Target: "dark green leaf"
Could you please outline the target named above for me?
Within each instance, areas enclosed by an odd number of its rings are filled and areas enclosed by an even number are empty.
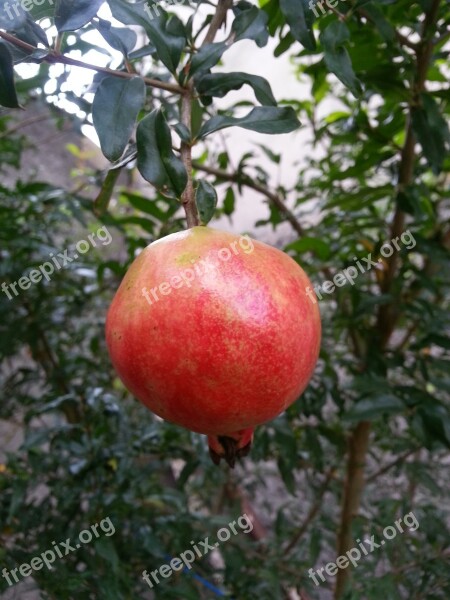
[[[39,20],[48,17],[53,17],[55,12],[55,4],[54,0],[40,0],[39,6],[35,1],[32,7],[29,12],[34,20]]]
[[[145,101],[145,84],[141,78],[122,79],[114,77],[106,77],[100,84],[94,99],[92,112],[94,126],[99,137],[103,154],[112,162],[120,159],[131,137],[137,117]]]
[[[174,125],[174,129],[177,133],[182,141],[188,143],[192,142],[192,137],[188,127],[182,123],[176,123],[178,124]]]
[[[365,11],[371,19],[375,24],[381,35],[384,40],[388,42],[392,42],[395,38],[395,29],[388,21],[384,16],[382,11],[378,5],[374,2],[369,2],[365,7]]]
[[[198,81],[196,86],[199,93],[206,96],[224,97],[229,91],[240,89],[243,85],[248,84],[253,88],[257,99],[263,106],[276,106],[277,103],[274,97],[269,83],[262,77],[240,72],[224,73],[206,74]]]
[[[313,31],[314,15],[314,10],[312,9],[310,0],[280,0],[280,8],[290,28],[292,36],[304,46],[307,50],[315,50],[316,46],[316,42]]]
[[[201,222],[203,225],[207,225],[214,215],[218,200],[217,193],[214,187],[208,182],[204,180],[201,180],[196,191],[196,202]]]
[[[175,156],[172,149],[172,141],[169,127],[161,111],[155,109],[139,123],[137,130],[138,164],[138,168],[142,176],[154,186],[164,191],[173,190],[176,196],[180,197],[187,185],[187,174],[184,166],[180,159]]]
[[[175,73],[177,68],[183,51],[187,42],[184,27],[180,19],[174,15],[169,17],[164,11],[160,18],[150,20],[147,24],[146,29],[148,35],[152,43],[156,47],[158,57],[168,69],[171,73]]]
[[[12,108],[20,108],[15,88],[13,62],[12,56],[5,44],[0,43],[0,104],[5,107]]]
[[[350,38],[350,34],[346,25],[339,21],[334,21],[320,34],[320,40],[324,48],[324,55],[327,68],[339,78],[345,86],[349,88],[355,96],[359,96],[362,90],[361,85],[354,72],[349,54],[344,45]]]
[[[198,76],[207,72],[218,63],[228,46],[223,42],[219,43],[211,43],[201,47],[199,51],[192,57],[189,75],[191,76],[195,75]]]
[[[450,134],[447,121],[443,116],[437,103],[430,94],[421,94],[422,106],[414,109],[412,115],[412,124],[414,132],[430,165],[435,173],[441,172],[443,162],[450,146]]]
[[[108,21],[99,18],[98,22],[93,23],[103,37],[111,47],[117,50],[127,57],[134,48],[137,41],[137,35],[131,28],[120,28],[112,27]]]
[[[298,253],[301,254],[305,252],[314,252],[320,260],[327,260],[331,255],[331,250],[328,244],[322,240],[315,238],[308,237],[304,237],[286,246],[285,250],[293,250]]]
[[[138,24],[144,27],[147,26],[150,18],[148,2],[145,0],[139,0],[132,4],[125,0],[107,0],[114,18],[121,23],[128,25],[134,25]]]
[[[292,132],[297,129],[301,125],[297,118],[294,110],[290,107],[277,108],[273,107],[256,107],[247,115],[241,118],[230,117],[226,116],[216,116],[212,118],[203,125],[199,133],[199,138],[203,138],[216,131],[232,126],[236,126],[266,134],[279,134]]]
[[[229,187],[227,191],[225,196],[223,209],[225,214],[229,216],[234,212],[235,204],[235,195],[232,187]]]
[[[266,13],[255,6],[251,6],[248,10],[244,10],[237,15],[232,25],[232,34],[235,42],[245,39],[250,39],[255,41],[258,47],[263,47],[268,43],[269,34],[267,25],[268,21],[268,17]]]
[[[58,0],[56,5],[55,14],[55,24],[59,32],[75,31],[81,28],[94,18],[98,11],[104,0]]]
[[[364,399],[358,402],[346,413],[345,418],[352,421],[372,420],[378,418],[384,414],[397,414],[403,412],[405,409],[403,402],[397,397],[390,395],[382,395],[380,396],[374,396],[370,398]]]

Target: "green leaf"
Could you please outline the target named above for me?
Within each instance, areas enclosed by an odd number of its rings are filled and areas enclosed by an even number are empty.
[[[308,50],[316,50],[316,42],[313,31],[313,24],[315,19],[313,10],[310,8],[311,4],[309,0],[280,0],[280,8],[290,28],[292,36],[304,46]]]
[[[0,105],[9,108],[20,108],[15,88],[13,62],[12,56],[5,44],[0,43]]]
[[[29,11],[30,14],[35,21],[48,17],[54,17],[56,7],[54,0],[40,0],[40,4],[34,3],[32,7]]]
[[[223,41],[219,43],[213,43],[202,46],[198,52],[193,56],[190,65],[189,75],[192,76],[196,75],[197,76],[206,73],[219,62],[223,54],[228,47]]]
[[[366,4],[365,9],[364,9],[379,31],[383,39],[387,42],[392,42],[395,38],[395,28],[388,22],[379,6],[374,2],[370,2]]]
[[[321,260],[326,260],[330,258],[331,254],[331,250],[328,244],[322,240],[315,238],[308,237],[304,237],[286,246],[285,250],[293,250],[300,254],[307,252],[313,252]]]
[[[233,73],[223,73],[207,74],[197,81],[196,87],[199,93],[207,97],[213,96],[218,97],[224,97],[229,91],[240,89],[243,85],[248,84],[253,88],[257,99],[263,106],[278,106],[274,97],[269,83],[262,77],[240,72]]]
[[[157,51],[157,55],[170,72],[174,74],[177,68],[183,51],[187,43],[185,30],[183,24],[179,18],[173,15],[169,17],[164,11],[160,18],[150,20],[146,26],[146,31],[150,39]]]
[[[120,197],[122,199],[128,202],[131,206],[139,211],[150,215],[162,223],[165,223],[179,208],[179,204],[166,198],[157,198],[157,200],[148,198],[136,193],[127,192],[123,192]],[[163,203],[168,204],[168,209],[164,212],[158,205]]]
[[[112,162],[120,159],[131,137],[137,117],[145,102],[146,87],[141,77],[134,77],[130,79],[122,79],[115,77],[106,77],[100,84],[96,93],[93,104],[92,113],[94,126],[99,137],[103,154]]]
[[[443,162],[448,152],[450,145],[450,133],[448,123],[441,113],[439,106],[431,95],[425,93],[421,95],[422,106],[412,110],[412,124],[414,132],[418,140],[421,145],[425,156],[433,170],[437,175],[442,169]]]
[[[397,414],[402,412],[405,410],[405,406],[401,400],[395,396],[391,395],[381,395],[364,399],[356,403],[345,415],[345,419],[352,421],[373,420],[378,418],[384,414]]]
[[[263,47],[267,44],[269,37],[268,26],[268,15],[263,11],[254,6],[238,13],[232,25],[232,34],[235,42],[245,39],[250,39],[255,41],[258,47]]]
[[[426,404],[418,409],[418,414],[422,421],[425,430],[428,434],[430,441],[428,445],[430,448],[434,446],[435,442],[439,442],[448,448],[450,448],[450,415],[448,409],[442,405],[436,402],[435,404]]]
[[[141,0],[132,4],[125,0],[107,0],[114,18],[121,23],[128,25],[140,25],[145,28],[148,24],[150,17],[148,11],[149,9],[147,0]]]
[[[129,28],[120,28],[112,27],[110,22],[103,19],[98,19],[98,22],[93,22],[93,24],[97,29],[105,40],[111,47],[120,52],[127,58],[129,54],[134,48],[137,41],[137,34]]]
[[[173,127],[174,129],[177,133],[182,141],[186,143],[190,143],[192,142],[192,138],[191,133],[188,127],[184,124],[179,122],[180,123],[176,123]]]
[[[278,466],[283,482],[290,494],[295,495],[296,489],[296,484],[292,466],[284,457],[280,457],[277,462]]]
[[[224,212],[227,216],[229,216],[234,212],[235,206],[235,195],[232,187],[229,187],[227,191],[225,196],[223,208]]]
[[[200,218],[202,225],[207,225],[214,215],[218,200],[217,193],[214,187],[208,182],[204,180],[201,180],[196,191],[196,202]]]
[[[174,192],[177,197],[181,196],[187,184],[187,175],[186,170],[181,160],[174,155],[172,148],[172,140],[169,127],[161,110],[155,109],[140,122],[137,129],[138,168],[142,176],[154,186],[163,191],[170,190]]]
[[[252,111],[242,118],[238,118],[220,115],[213,117],[204,124],[199,133],[198,138],[201,139],[214,132],[228,127],[235,126],[266,134],[276,134],[289,133],[297,129],[301,124],[297,118],[295,111],[290,107],[277,108],[273,107],[256,107]]]
[[[333,21],[320,35],[320,40],[323,46],[325,62],[328,69],[337,76],[344,85],[349,88],[355,96],[360,96],[362,89],[361,85],[354,72],[350,57],[347,50],[344,45],[346,41],[350,39],[350,33],[346,25],[339,21]]]
[[[110,563],[111,567],[113,573],[118,573],[119,569],[119,558],[116,551],[113,541],[110,537],[102,537],[95,541],[95,549],[99,556],[100,556],[108,562]]]
[[[59,32],[75,31],[81,28],[94,18],[98,11],[104,0],[57,0],[55,12],[55,24]]]

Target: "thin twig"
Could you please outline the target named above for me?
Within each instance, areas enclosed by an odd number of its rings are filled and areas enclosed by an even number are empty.
[[[136,77],[136,74],[123,71],[119,71],[104,67],[98,66],[69,57],[52,50],[50,50],[47,56],[43,58],[43,61],[52,64],[63,64],[82,68],[98,72],[125,79]],[[160,81],[152,78],[142,77],[142,79],[147,86],[160,89],[177,94],[184,94],[183,88],[176,84]],[[38,48],[21,40],[10,34],[0,31],[0,37],[17,47],[32,53],[38,49]]]
[[[404,453],[400,456],[375,472],[371,476],[367,477],[365,481],[366,485],[372,482],[382,475],[389,471],[392,468],[402,463],[410,456],[416,452],[417,448],[413,448]]]
[[[299,529],[287,545],[283,551],[283,554],[286,555],[294,548],[301,539],[306,531],[309,525],[314,519],[322,506],[324,496],[328,489],[329,484],[335,473],[335,468],[333,467],[327,471],[325,479],[319,489],[315,502],[311,507],[305,519]]]
[[[286,205],[278,193],[273,192],[263,185],[258,183],[245,174],[237,173],[231,173],[193,161],[194,168],[214,176],[220,180],[243,185],[265,196],[271,203],[275,205],[286,218],[295,230],[300,236],[304,236],[304,230],[300,223],[294,214]]]

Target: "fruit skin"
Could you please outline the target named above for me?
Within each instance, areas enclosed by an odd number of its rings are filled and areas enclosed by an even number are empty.
[[[251,440],[253,428],[276,417],[300,396],[312,375],[319,353],[321,329],[318,305],[307,296],[305,291],[311,283],[299,265],[285,253],[263,243],[207,227],[195,227],[186,231],[170,235],[149,245],[131,265],[110,306],[106,324],[106,341],[113,364],[126,387],[151,410],[162,418],[191,430],[210,436],[210,448],[220,457],[227,453],[219,437],[230,438],[236,442],[237,458]]]

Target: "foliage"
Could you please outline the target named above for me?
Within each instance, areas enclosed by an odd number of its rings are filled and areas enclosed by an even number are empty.
[[[158,6],[159,16],[150,19],[144,2],[107,1],[118,26],[96,16],[101,2],[58,1],[56,9],[44,6],[8,19],[5,1],[0,6],[0,73],[0,104],[12,109],[26,103],[30,90],[43,95],[51,63],[73,64],[75,50],[83,56],[93,47],[82,35],[95,29],[123,59],[118,69],[95,74],[93,105],[67,91],[64,76],[55,80],[55,96],[74,102],[92,120],[111,168],[96,202],[66,193],[45,182],[18,182],[14,188],[0,187],[2,232],[2,281],[10,283],[104,224],[112,233],[117,248],[94,250],[11,301],[2,293],[0,350],[6,365],[0,416],[25,425],[25,440],[19,452],[9,457],[0,475],[0,567],[13,568],[109,515],[117,530],[34,575],[43,598],[142,598],[149,589],[140,577],[143,569],[151,570],[208,536],[253,506],[267,524],[267,536],[238,535],[220,547],[225,563],[222,593],[231,598],[284,598],[292,587],[311,598],[330,597],[336,579],[329,576],[318,592],[307,571],[327,564],[364,537],[381,536],[382,529],[413,510],[421,527],[399,537],[361,561],[348,580],[349,570],[338,573],[336,598],[443,599],[449,596],[448,450],[450,445],[448,306],[449,266],[448,188],[450,161],[447,43],[449,39],[450,7],[436,0],[350,1],[313,11],[306,0],[215,2],[218,14],[232,4],[232,19],[224,35],[202,1],[191,2],[185,21]],[[231,217],[247,186],[265,195],[270,214],[257,225],[290,223],[297,235],[285,248],[319,284],[371,257],[364,271],[329,294],[322,290],[323,344],[319,366],[309,388],[286,413],[257,431],[252,457],[233,474],[209,463],[204,439],[158,420],[134,402],[112,372],[103,340],[104,313],[118,283],[136,253],[151,240],[182,228],[180,200],[195,221],[195,193],[202,223],[221,213]],[[258,154],[212,146],[208,135],[236,124],[256,132],[279,134],[296,130],[300,121],[313,130],[313,141],[299,168],[293,189],[274,185]],[[275,57],[289,51],[297,78],[311,86],[311,97],[277,102],[267,80],[247,73],[224,73],[216,67],[231,44],[252,39],[256,55],[272,36],[276,41]],[[182,572],[156,587],[156,598],[214,597],[202,582]],[[18,166],[24,139],[10,132],[10,111],[0,117],[1,166]],[[117,184],[119,171],[136,168],[156,188],[151,198]],[[257,101],[217,111],[213,101],[248,83]],[[37,65],[38,74],[29,81],[13,75],[14,65],[25,62]],[[211,582],[217,569],[205,557],[193,569]],[[281,158],[264,145],[260,153],[277,165]],[[382,250],[396,238],[400,249],[389,256]],[[200,156],[189,169],[194,145]]]

